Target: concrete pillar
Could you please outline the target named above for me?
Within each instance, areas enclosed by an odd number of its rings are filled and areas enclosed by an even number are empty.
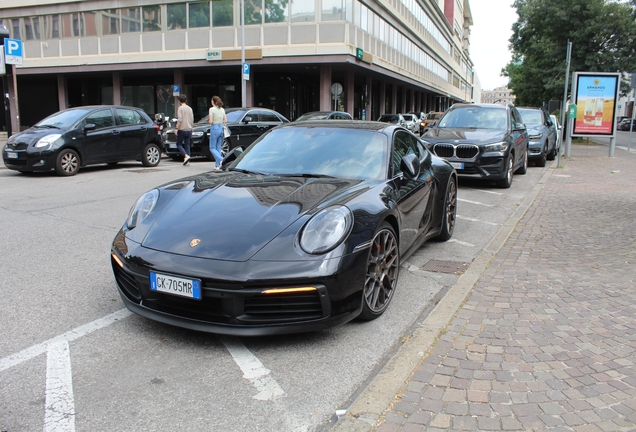
[[[254,76],[252,73],[251,79],[246,81],[246,107],[253,107],[254,105],[254,86],[253,84]]]
[[[20,125],[19,106],[18,99],[16,65],[6,65],[7,72],[6,76],[7,88],[9,95],[9,111],[11,114],[11,135],[21,131]]]
[[[345,85],[346,107],[346,111],[354,117],[354,109],[355,105],[354,100],[354,89],[355,75],[353,71],[349,70],[347,73],[345,81]]]
[[[182,92],[184,88],[183,77],[183,71],[180,69],[174,69],[173,74],[173,78],[174,84],[178,84],[181,86]],[[177,109],[179,108],[180,104],[179,99],[178,101],[178,96],[174,96],[174,106],[175,108],[174,117],[177,117]]]
[[[322,65],[320,71],[320,110],[331,110],[331,66],[327,65]]]
[[[402,97],[401,96],[401,101],[400,113],[404,113],[407,112],[406,109],[406,94],[407,90],[406,87],[402,87],[401,91]]]
[[[382,115],[386,113],[385,111],[386,101],[386,81],[382,80],[381,83],[380,98],[379,105],[380,103],[379,115]],[[374,120],[378,120],[376,119],[371,119]]]
[[[397,87],[396,82],[392,84],[391,113],[398,113],[397,108]]]
[[[370,76],[366,78],[366,86],[365,91],[367,96],[366,100],[365,113],[365,120],[371,120],[371,116],[373,100],[372,93],[373,95],[372,89],[373,91],[372,84],[372,79]]]
[[[57,81],[58,103],[58,108],[60,111],[68,108],[67,84],[67,81],[65,76],[61,74],[57,74]]]
[[[122,87],[121,72],[113,72],[112,76],[113,88],[113,105],[122,105]]]

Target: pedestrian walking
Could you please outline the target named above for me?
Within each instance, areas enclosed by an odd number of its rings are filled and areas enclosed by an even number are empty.
[[[180,153],[184,158],[183,166],[188,166],[191,155],[190,145],[194,121],[193,112],[190,106],[187,105],[187,99],[186,95],[182,94],[179,97],[180,105],[177,111],[177,122],[176,126],[177,132],[176,141],[177,147]]]
[[[224,128],[227,121],[226,115],[223,106],[224,104],[219,96],[213,96],[211,102],[212,106],[209,110],[210,134],[210,150],[215,160],[215,169],[219,170],[222,158],[221,149],[224,136]]]

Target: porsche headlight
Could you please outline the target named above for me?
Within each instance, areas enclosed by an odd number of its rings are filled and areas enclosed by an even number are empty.
[[[134,228],[145,219],[155,206],[159,196],[159,192],[157,189],[153,189],[145,194],[137,200],[136,204],[132,207],[126,222],[126,227],[130,230]]]
[[[61,134],[51,134],[45,136],[41,138],[35,143],[34,147],[36,148],[47,149],[51,147],[53,143],[61,137]]]
[[[484,145],[484,152],[501,152],[506,151],[508,147],[508,143],[506,142],[499,142],[501,143],[490,144]]]
[[[300,245],[305,252],[312,254],[319,254],[327,252],[339,245],[348,234],[353,224],[353,216],[350,210],[344,206],[338,206],[325,209],[314,215],[304,227],[301,233],[300,240]]]
[[[201,131],[196,131],[192,133],[192,138],[199,138],[203,136],[204,136],[205,132]]]

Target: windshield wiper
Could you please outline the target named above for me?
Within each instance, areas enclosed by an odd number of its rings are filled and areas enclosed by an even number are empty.
[[[234,171],[248,174],[263,175],[270,175],[268,174],[249,170],[237,168],[231,168],[227,171]]]

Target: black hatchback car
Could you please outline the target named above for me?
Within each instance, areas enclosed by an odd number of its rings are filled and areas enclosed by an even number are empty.
[[[454,104],[443,116],[438,123],[422,136],[427,146],[434,154],[447,160],[455,167],[460,176],[495,180],[497,187],[507,188],[511,186],[514,173],[525,174],[528,166],[528,134],[517,109],[513,105],[485,104]]]
[[[22,172],[45,171],[55,170],[57,174],[65,176],[75,175],[80,168],[88,165],[105,163],[112,164],[128,160],[139,160],[145,166],[153,167],[159,165],[161,154],[161,140],[157,126],[142,109],[124,106],[108,106],[103,105],[70,108],[53,114],[26,130],[10,136],[3,150],[3,161],[7,168]]]
[[[238,146],[247,147],[264,133],[276,126],[290,122],[284,116],[273,110],[262,108],[226,108],[227,125],[232,135],[224,139],[221,151],[223,157],[231,150]],[[211,160],[215,160],[209,149],[209,134],[210,130],[209,117],[205,116],[195,123],[191,140],[191,156],[203,156]],[[164,152],[175,161],[183,159],[177,148],[176,141],[176,129],[172,128],[166,131],[164,135]]]

